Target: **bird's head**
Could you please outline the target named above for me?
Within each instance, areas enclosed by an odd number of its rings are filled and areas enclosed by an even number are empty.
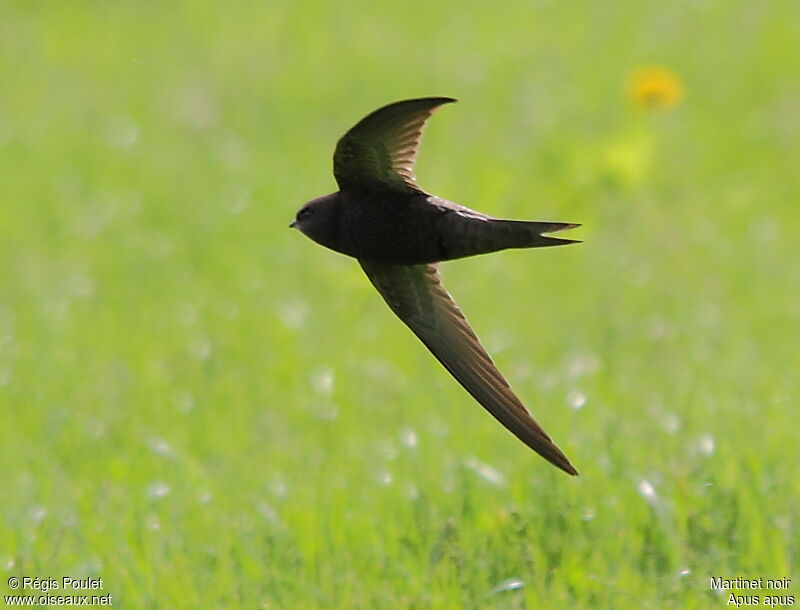
[[[335,244],[336,234],[335,234],[338,223],[339,203],[340,196],[338,192],[311,200],[300,208],[296,215],[295,219],[289,226],[297,229],[316,242],[332,249]]]

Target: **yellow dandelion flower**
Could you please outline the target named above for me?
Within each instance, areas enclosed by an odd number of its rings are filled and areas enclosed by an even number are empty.
[[[636,108],[647,111],[653,111],[669,109],[679,102],[684,94],[683,84],[677,74],[666,68],[655,66],[649,66],[637,70],[631,75],[628,93],[633,104]]]

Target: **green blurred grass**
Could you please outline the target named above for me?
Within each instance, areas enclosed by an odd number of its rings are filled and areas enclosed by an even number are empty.
[[[7,576],[101,576],[116,605],[129,608],[469,607],[698,608],[724,606],[726,598],[709,591],[708,576],[796,577],[798,565],[798,370],[800,135],[800,9],[790,2],[617,3],[401,4],[387,7],[301,3],[2,3],[0,66],[5,83],[0,99],[0,465],[0,567]],[[352,261],[317,247],[286,227],[300,203],[334,188],[329,161],[336,138],[361,115],[388,101],[422,95],[454,95],[463,102],[439,112],[427,131],[417,176],[429,191],[499,216],[583,222],[581,246],[537,252],[509,252],[444,266],[447,284],[517,390],[583,474],[570,480],[528,451],[478,408],[391,315]],[[624,95],[632,71],[654,62],[678,73],[688,94],[676,108],[655,115],[636,111]],[[495,590],[510,578],[524,581],[521,589]],[[581,394],[584,408],[568,407]]]

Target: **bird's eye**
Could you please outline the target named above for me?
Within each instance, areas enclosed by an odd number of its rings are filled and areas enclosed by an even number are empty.
[[[306,207],[307,208],[302,208],[297,214],[297,218],[296,216],[297,221],[302,221],[308,218],[312,214],[312,210],[311,209]]]

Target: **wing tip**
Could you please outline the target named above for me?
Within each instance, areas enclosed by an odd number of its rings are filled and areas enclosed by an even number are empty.
[[[395,102],[397,104],[420,102],[430,103],[435,107],[441,105],[460,101],[456,98],[448,96],[428,96],[426,97],[412,98]]]
[[[579,472],[577,470],[571,463],[561,450],[550,441],[550,447],[548,447],[546,452],[541,451],[537,448],[533,447],[536,452],[553,465],[572,476],[579,476]]]
[[[566,464],[560,465],[562,464],[557,464],[558,467],[568,474],[572,476],[580,476],[578,471],[572,466],[572,464],[567,461]]]

